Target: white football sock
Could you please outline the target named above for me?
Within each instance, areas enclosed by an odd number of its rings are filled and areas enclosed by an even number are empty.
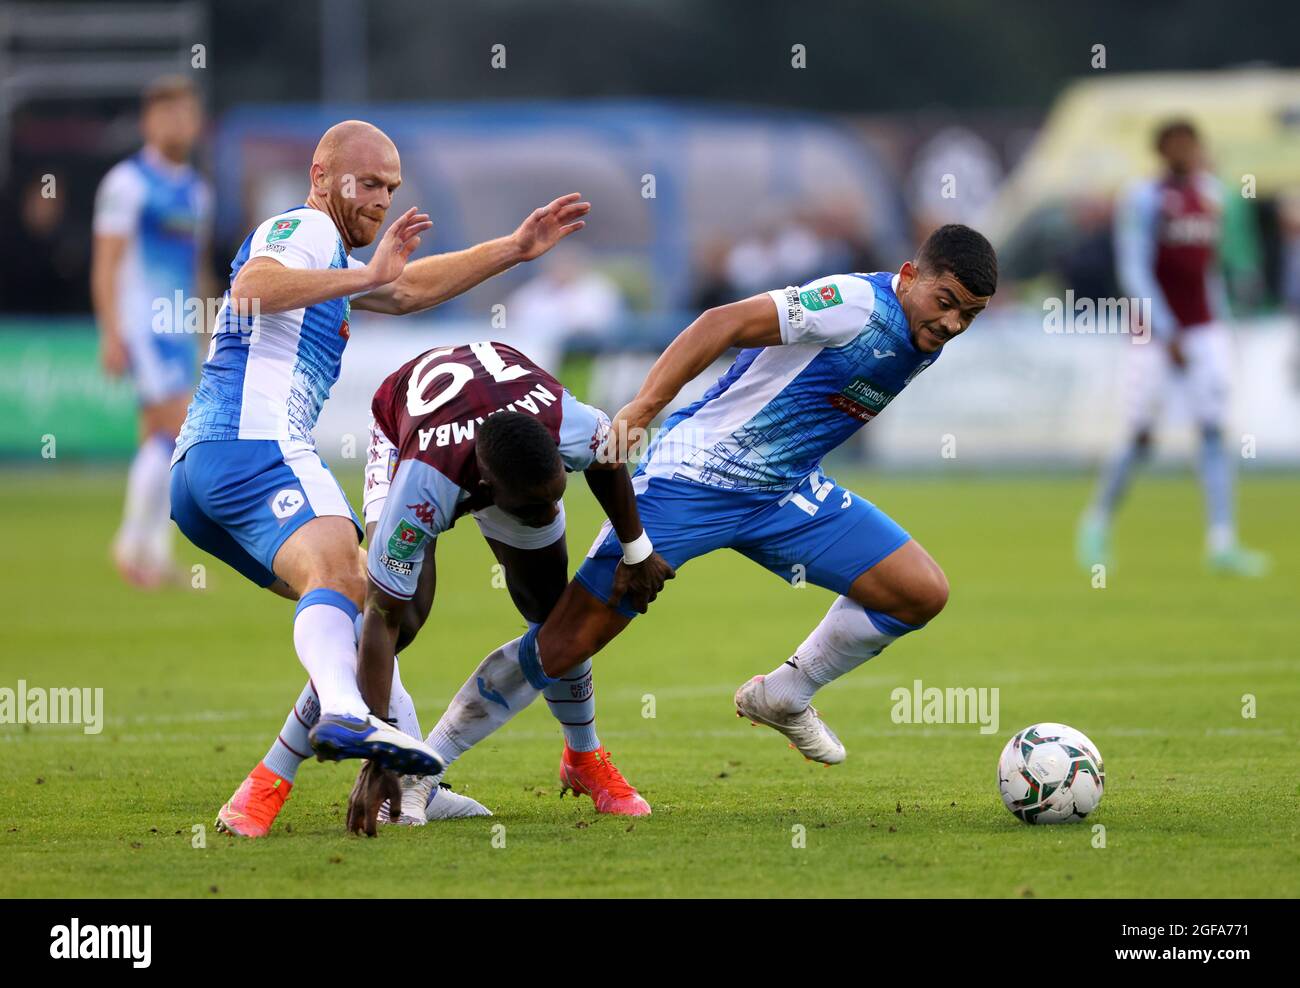
[[[289,714],[277,738],[263,759],[264,765],[291,783],[301,763],[312,755],[308,734],[320,718],[320,700],[309,679]],[[389,717],[397,721],[398,729],[417,739],[422,736],[413,700],[402,684],[399,672],[399,664],[395,655],[393,679],[390,694]],[[363,616],[358,614],[354,622],[354,636],[359,639]]]
[[[357,654],[353,625],[358,610],[345,595],[333,590],[321,588],[307,593],[298,603],[294,624],[294,640],[296,651],[319,695],[322,715],[345,716],[363,720],[369,716],[369,711],[357,684]]]
[[[417,740],[422,738],[418,716],[413,699],[403,686],[400,676],[399,656],[394,656],[393,674],[390,691],[389,718],[396,721],[396,726],[404,733]]]
[[[176,528],[170,517],[170,495],[169,484],[163,487],[160,497],[156,503],[156,511],[149,535],[145,542],[144,553],[149,564],[159,570],[168,570],[173,564],[173,544]]]
[[[767,695],[775,705],[792,713],[806,709],[818,689],[872,658],[899,636],[881,631],[863,606],[841,595],[791,658],[765,677],[764,684]],[[892,619],[884,619],[897,626],[894,630],[913,630]]]
[[[169,514],[170,459],[175,442],[158,435],[150,435],[140,446],[129,469],[123,519],[116,538],[119,551],[133,561],[153,560],[151,554],[160,538],[158,531],[165,522],[168,538],[171,526]]]
[[[541,691],[529,683],[519,662],[520,638],[503,645],[485,658],[453,698],[448,708],[425,741],[448,765],[475,744],[488,736],[536,699]]]

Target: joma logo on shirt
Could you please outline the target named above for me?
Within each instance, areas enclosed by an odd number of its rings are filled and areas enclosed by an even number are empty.
[[[839,392],[828,397],[828,401],[836,408],[863,421],[870,421],[895,397],[894,393],[888,392],[861,376],[855,378]]]

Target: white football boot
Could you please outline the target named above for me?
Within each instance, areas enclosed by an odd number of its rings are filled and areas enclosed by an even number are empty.
[[[387,802],[381,807],[380,820],[404,826],[422,826],[428,821],[479,816],[492,816],[491,811],[470,797],[454,792],[448,784],[439,781],[437,776],[401,776],[402,802],[400,814],[396,820],[392,820]]]
[[[846,757],[846,748],[811,706],[795,714],[773,706],[767,696],[763,676],[759,674],[738,689],[734,698],[738,716],[747,718],[754,724],[762,724],[773,728],[787,737],[793,747],[809,759],[828,765],[842,763]]]
[[[490,810],[472,798],[463,794],[456,793],[449,784],[440,781],[431,788],[425,804],[425,821],[493,815]],[[405,801],[402,812],[406,813]]]

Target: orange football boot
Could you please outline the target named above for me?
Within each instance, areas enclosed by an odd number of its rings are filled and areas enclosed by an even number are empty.
[[[218,831],[251,838],[266,836],[291,792],[293,785],[270,770],[260,761],[220,811],[215,824]]]
[[[602,747],[590,752],[574,752],[566,746],[561,760],[560,775],[562,790],[571,790],[577,795],[588,795],[593,799],[597,812],[617,815],[640,816],[652,814],[650,805],[624,777],[612,762],[609,752]]]

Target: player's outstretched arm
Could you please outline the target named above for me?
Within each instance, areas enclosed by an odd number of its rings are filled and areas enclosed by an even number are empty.
[[[668,580],[675,577],[675,570],[653,548],[640,519],[634,491],[626,467],[620,463],[604,463],[597,461],[583,473],[589,487],[603,509],[624,548],[624,558],[618,565],[611,594],[607,604],[614,605],[627,593],[631,606],[639,613],[644,613]]]
[[[579,193],[571,193],[531,212],[513,233],[463,250],[420,259],[408,265],[395,281],[352,301],[355,308],[391,314],[406,314],[427,309],[455,297],[519,263],[531,260],[547,252],[561,240],[586,226],[583,217],[590,211],[590,203],[582,201]]]
[[[611,437],[642,436],[650,423],[680,391],[682,387],[701,373],[730,348],[771,346],[782,343],[779,318],[775,303],[769,295],[761,294],[736,302],[706,310],[673,341],[652,367],[638,393],[613,419]]]
[[[389,284],[401,275],[412,252],[420,245],[421,234],[433,226],[429,217],[412,207],[394,222],[383,235],[369,264],[355,268],[301,268],[289,267],[268,256],[255,257],[243,266],[231,286],[229,303],[241,312],[269,314],[303,308],[323,302],[368,292]]]

